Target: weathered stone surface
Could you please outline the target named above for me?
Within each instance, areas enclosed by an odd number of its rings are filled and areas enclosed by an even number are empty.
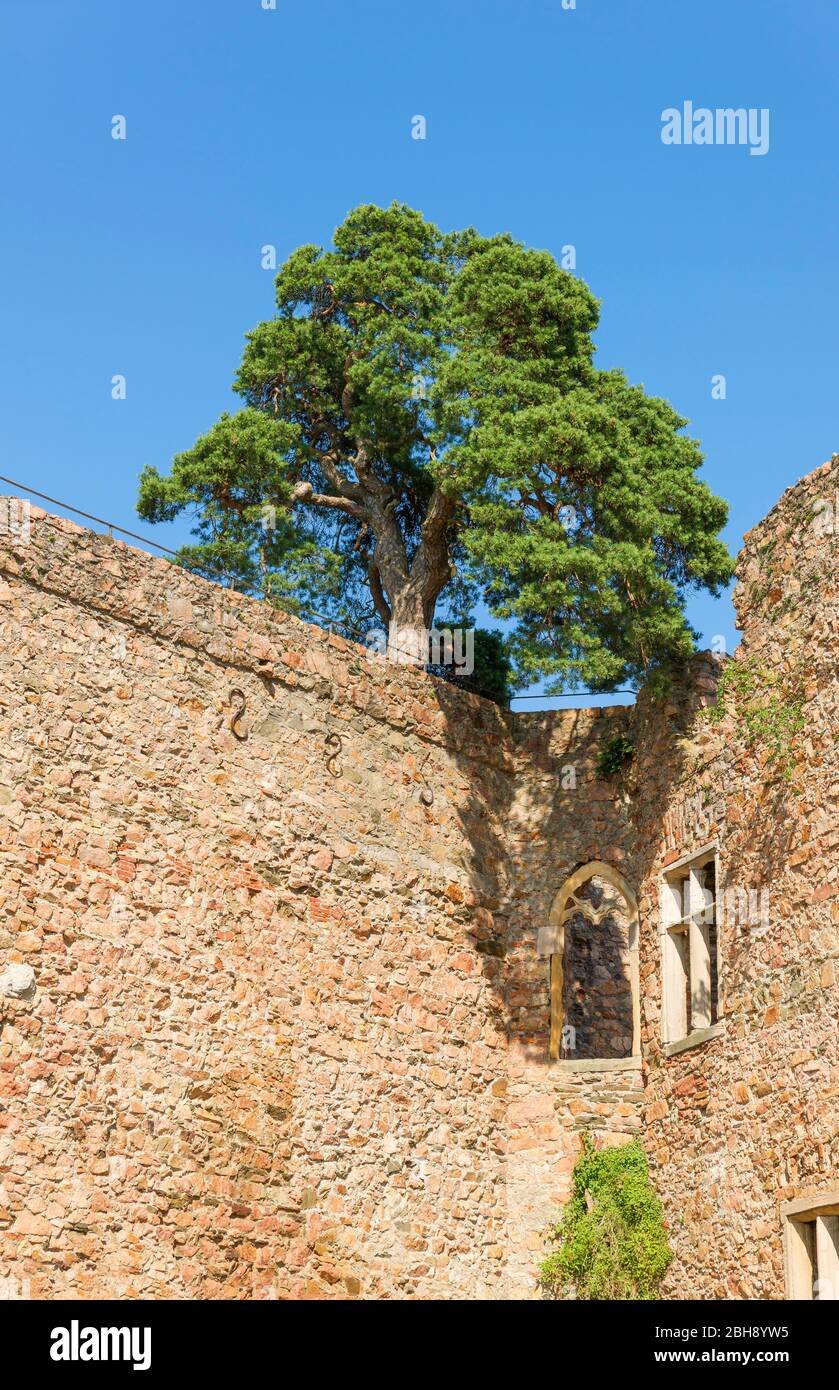
[[[665,1288],[669,1297],[782,1297],[780,1203],[834,1186],[839,1160],[839,897],[836,652],[839,635],[835,539],[817,535],[809,519],[815,501],[839,488],[839,459],[794,487],[745,541],[737,597],[745,658],[787,679],[802,671],[805,722],[788,782],[734,716],[713,727],[703,717],[720,671],[717,658],[701,656],[668,703],[515,717],[421,673],[370,661],[361,648],[57,518],[33,515],[29,545],[0,537],[0,976],[35,970],[38,988],[0,994],[0,1274],[29,1280],[34,1297],[533,1297],[545,1226],[558,1216],[584,1129],[610,1144],[643,1135],[677,1254]],[[639,899],[642,1063],[601,1072],[549,1062],[549,967],[535,947],[557,891],[577,867],[595,860],[617,866]],[[710,843],[717,843],[724,886],[771,890],[767,930],[720,926],[720,1032],[699,1047],[667,1057],[661,1041],[659,882],[664,867]],[[637,753],[625,775],[607,783],[594,776],[598,753],[618,733],[633,740]],[[616,995],[603,1028],[616,1054],[627,1014]],[[602,942],[590,941],[586,979],[604,988]]]
[[[10,964],[0,975],[0,995],[16,998],[24,997],[33,991],[35,983],[35,972],[31,966],[20,964]]]

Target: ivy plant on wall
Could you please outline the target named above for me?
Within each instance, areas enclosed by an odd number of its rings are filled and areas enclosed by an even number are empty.
[[[730,712],[734,713],[737,724],[749,747],[759,747],[766,753],[767,766],[776,768],[786,781],[793,780],[799,738],[808,725],[803,711],[804,699],[802,670],[799,665],[784,676],[756,665],[753,660],[728,661],[718,684],[715,704],[708,709],[710,723],[718,723]]]
[[[539,1280],[546,1297],[558,1299],[571,1298],[590,1300],[650,1300],[657,1297],[659,1286],[672,1257],[663,1220],[662,1207],[650,1181],[646,1156],[639,1140],[618,1147],[598,1148],[589,1134],[583,1136],[583,1149],[572,1173],[572,1195],[560,1220],[548,1236],[555,1247],[540,1266]]]

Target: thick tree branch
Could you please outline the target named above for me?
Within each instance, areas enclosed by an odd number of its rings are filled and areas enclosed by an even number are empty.
[[[455,512],[457,503],[455,498],[445,494],[439,487],[435,487],[430,498],[421,530],[422,541],[430,546],[434,546],[445,539],[447,528]]]
[[[410,567],[410,585],[415,589],[430,623],[437,597],[450,577],[451,571],[448,541],[448,529],[457,506],[455,499],[443,493],[439,487],[435,487],[428,505],[420,534],[420,543]]]
[[[348,498],[327,494],[315,493],[311,483],[307,482],[300,482],[292,491],[291,498],[292,502],[304,502],[309,505],[339,510],[360,520],[365,520],[365,510],[361,505]]]
[[[368,557],[368,564],[367,569],[370,592],[377,612],[385,624],[389,628],[392,621],[392,610],[386,598],[382,585],[380,572],[372,557]]]
[[[339,496],[359,503],[363,502],[363,491],[359,484],[354,483],[343,474],[338,466],[342,456],[334,450],[319,454],[317,461],[325,476],[332,487]]]

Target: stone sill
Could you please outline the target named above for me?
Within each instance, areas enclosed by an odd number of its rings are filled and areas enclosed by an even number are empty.
[[[718,1036],[724,1031],[725,1021],[721,1020],[707,1028],[693,1031],[684,1038],[672,1043],[665,1044],[663,1049],[665,1057],[671,1057],[684,1051],[701,1045]]]
[[[562,1059],[552,1062],[552,1068],[571,1073],[587,1073],[608,1072],[628,1070],[640,1070],[642,1065],[641,1055],[623,1058],[603,1059]]]

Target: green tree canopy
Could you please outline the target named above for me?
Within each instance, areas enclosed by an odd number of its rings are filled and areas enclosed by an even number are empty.
[[[666,402],[593,363],[598,304],[584,283],[560,267],[549,253],[527,248],[506,234],[485,238],[472,229],[444,234],[411,208],[359,206],[336,231],[332,248],[304,245],[291,254],[276,277],[276,315],[249,332],[235,385],[245,408],[222,418],[163,474],[148,466],[141,476],[138,511],[147,521],[169,520],[187,510],[195,517],[196,544],[184,548],[182,558],[209,571],[224,567],[246,588],[288,605],[306,605],[358,626],[386,625],[395,649],[409,652],[414,632],[431,627],[442,604],[450,621],[467,622],[478,601],[509,625],[509,651],[519,683],[546,677],[549,690],[568,690],[581,683],[606,691],[625,681],[640,682],[689,656],[695,640],[683,613],[691,588],[717,593],[730,577],[731,559],[719,537],[728,509],[697,476],[703,459],[696,443],[681,432],[686,423]]]

